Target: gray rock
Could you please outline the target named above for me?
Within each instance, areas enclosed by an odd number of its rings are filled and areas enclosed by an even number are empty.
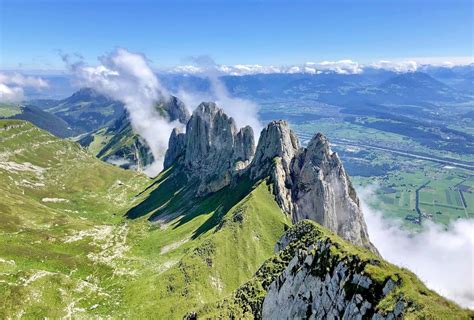
[[[179,128],[174,128],[170,136],[168,144],[168,148],[165,154],[164,163],[164,170],[165,170],[172,166],[178,159],[178,158],[184,154],[185,146],[185,134],[180,132]]]
[[[178,134],[174,131],[170,138],[169,151],[165,160],[165,168],[169,167],[181,154],[183,157],[182,162],[187,174],[198,182],[198,195],[200,196],[217,191],[230,184],[233,176],[237,174],[248,166],[255,152],[253,132],[251,128],[247,126],[238,131],[234,120],[226,115],[214,102],[200,104],[191,117],[186,126],[186,134]]]
[[[299,143],[297,137],[289,127],[287,122],[281,120],[271,122],[262,130],[255,154],[255,156],[251,164],[250,171],[251,177],[256,180],[270,176],[274,186],[274,193],[277,202],[282,209],[290,215],[294,208],[292,200],[291,189],[291,175],[290,168],[291,162],[298,151],[299,147]]]
[[[302,148],[292,164],[293,187],[293,201],[295,206],[292,217],[294,222],[306,219],[315,221],[331,230],[352,243],[375,250],[369,240],[367,229],[358,198],[350,180],[338,156],[330,150],[329,144],[325,136],[319,133],[312,138],[306,149]]]
[[[298,250],[288,264],[285,269],[266,289],[266,294],[262,305],[261,314],[263,319],[361,319],[368,318],[370,314],[373,319],[392,319],[403,314],[405,307],[403,302],[397,303],[393,312],[381,313],[374,308],[383,297],[381,288],[375,285],[371,278],[358,272],[353,267],[349,265],[347,260],[341,257],[337,264],[331,269],[327,262],[320,261],[313,263],[320,256],[324,256],[331,251],[331,245],[319,242],[314,250]],[[278,243],[283,244],[288,242],[292,243],[294,238],[298,239],[298,234],[287,234]],[[361,290],[345,290],[352,287],[351,284],[356,284]],[[374,294],[366,294],[366,292],[374,292]]]
[[[188,110],[185,106],[183,102],[176,97],[175,96],[171,96],[168,100],[163,103],[162,107],[170,121],[174,121],[176,120],[183,124],[185,124],[189,121],[190,117],[190,114]]]
[[[319,133],[314,136],[306,148],[299,148],[298,140],[285,121],[273,121],[262,131],[253,161],[250,166],[251,178],[258,179],[269,176],[273,182],[276,201],[285,212],[290,215],[294,223],[304,219],[309,219],[317,222],[354,244],[368,248],[376,252],[375,247],[370,243],[366,226],[360,206],[359,200],[347,174],[338,156],[330,150],[329,144],[325,136]]]

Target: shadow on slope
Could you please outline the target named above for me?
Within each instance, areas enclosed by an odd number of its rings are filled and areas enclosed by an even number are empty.
[[[212,214],[205,222],[196,229],[192,236],[193,240],[219,224],[223,216],[235,205],[251,192],[254,187],[254,183],[247,177],[240,178],[235,185],[227,187],[215,193],[202,197],[196,197],[197,185],[193,180],[189,180],[179,167],[177,168],[171,168],[163,173],[145,190],[138,197],[149,192],[145,200],[129,210],[125,215],[128,219],[134,219],[147,216],[150,221],[163,225],[175,220],[179,218],[172,228],[177,228],[189,222],[200,215]]]

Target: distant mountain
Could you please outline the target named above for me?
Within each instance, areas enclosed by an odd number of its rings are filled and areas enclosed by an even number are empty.
[[[64,120],[77,131],[81,133],[89,132],[113,124],[123,113],[125,109],[123,103],[111,99],[101,94],[90,88],[83,88],[67,98],[53,103],[50,100],[45,102],[40,100],[40,103],[45,106],[45,110],[56,115]]]
[[[64,138],[73,136],[78,133],[70,127],[69,124],[59,117],[53,114],[44,111],[32,105],[24,105],[14,106],[4,104],[0,106],[0,118],[13,119],[19,119],[28,121],[32,123],[38,127],[47,131],[55,135],[55,136]],[[13,106],[16,111],[10,114],[4,113],[8,110],[12,110]]]
[[[123,168],[128,168],[140,171],[145,167],[154,162],[154,158],[149,147],[144,139],[134,132],[128,117],[128,113],[124,111],[121,117],[110,126],[99,129],[81,137],[78,141],[81,145],[89,149],[94,155],[103,160]],[[188,111],[182,102],[177,98],[172,96],[169,101],[158,103],[155,107],[158,112],[166,119],[170,121],[177,121],[184,124],[188,121],[190,116]],[[162,150],[164,155],[166,150]]]
[[[454,89],[444,83],[437,80],[425,73],[419,72],[412,72],[398,75],[384,82],[377,87],[379,91],[376,97],[388,103],[405,102],[403,103],[428,102],[455,101],[461,100],[462,96]]]
[[[464,92],[468,94],[474,94],[474,63],[469,65],[457,66],[450,67],[444,66],[426,66],[422,67],[420,71],[424,72],[437,80],[442,82],[459,91]]]

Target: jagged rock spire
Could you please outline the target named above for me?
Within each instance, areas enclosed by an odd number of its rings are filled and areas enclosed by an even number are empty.
[[[172,166],[179,157],[183,154],[185,146],[185,134],[180,132],[180,128],[174,128],[170,136],[168,144],[168,148],[165,154],[164,163],[164,169],[167,169]]]
[[[331,151],[326,137],[319,133],[315,135],[306,148],[300,148],[298,140],[286,121],[272,121],[262,131],[255,151],[253,131],[250,127],[245,127],[238,131],[235,122],[213,103],[202,103],[194,112],[187,125],[185,135],[173,130],[170,138],[169,147],[165,160],[165,169],[179,159],[189,176],[198,181],[198,196],[217,191],[230,184],[237,174],[248,174],[252,180],[256,180],[269,177],[273,185],[273,190],[277,204],[296,222],[306,219],[313,220],[351,242],[357,245],[366,247],[376,251],[370,242],[357,195],[348,177],[338,156]]]
[[[262,131],[260,137],[255,156],[249,169],[251,177],[256,180],[269,176],[274,184],[274,193],[279,206],[290,215],[294,209],[291,193],[291,181],[290,164],[299,149],[299,143],[296,136],[289,127],[286,121],[280,120],[270,122]]]
[[[350,180],[337,154],[332,152],[326,137],[319,132],[311,140],[306,148],[302,148],[293,161],[291,169],[293,180],[292,188],[293,202],[295,207],[292,217],[294,222],[306,219],[315,221],[336,233],[345,239],[357,245],[367,247],[374,250],[373,246],[370,242],[366,226],[358,198]]]
[[[165,162],[165,168],[169,167],[175,159],[182,156],[182,162],[189,175],[199,180],[198,196],[217,191],[230,184],[233,174],[246,167],[252,158],[255,151],[253,130],[247,126],[238,131],[234,119],[226,115],[223,110],[217,107],[215,103],[208,102],[199,104],[188,122],[186,128],[186,134],[181,138],[173,131],[170,138],[169,155]],[[182,145],[180,139],[184,139]]]
[[[349,241],[357,245],[366,247],[376,251],[369,240],[367,229],[356,193],[337,154],[332,152],[325,136],[319,133],[314,136],[306,148],[299,148],[298,140],[286,121],[273,121],[262,131],[254,159],[249,167],[251,178],[258,179],[269,176],[274,185],[273,189],[276,200],[282,209],[291,216],[293,223],[306,219],[315,221]]]

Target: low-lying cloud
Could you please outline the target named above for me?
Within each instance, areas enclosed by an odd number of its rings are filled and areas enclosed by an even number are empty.
[[[431,289],[465,307],[474,308],[474,219],[460,219],[445,227],[432,223],[424,223],[423,230],[417,233],[411,233],[403,229],[400,221],[386,219],[381,212],[372,209],[368,203],[374,198],[373,188],[366,188],[358,191],[360,196],[371,240],[385,259],[397,265],[405,267],[412,271]]]
[[[190,58],[199,68],[204,77],[208,79],[210,84],[210,88],[208,92],[192,92],[184,89],[178,90],[176,95],[183,100],[186,105],[194,108],[198,106],[201,101],[214,101],[217,105],[225,110],[226,114],[234,118],[238,127],[242,127],[248,125],[252,127],[256,135],[258,136],[262,128],[258,115],[259,108],[257,104],[249,100],[232,96],[228,91],[224,84],[219,77],[223,74],[220,68],[209,56],[202,56],[198,57]]]
[[[143,171],[152,177],[162,169],[164,154],[167,148],[169,136],[173,128],[180,125],[178,122],[170,122],[161,116],[154,106],[157,102],[169,99],[169,93],[161,84],[148,63],[147,59],[144,55],[130,52],[125,49],[120,48],[107,55],[100,57],[98,66],[89,66],[80,61],[72,63],[67,55],[62,58],[67,63],[74,76],[81,86],[91,87],[97,91],[114,99],[123,102],[128,112],[131,124],[135,132],[145,139],[150,148],[155,159],[154,163]]]
[[[35,89],[40,90],[49,86],[47,81],[41,78],[37,77],[29,76],[25,76],[18,73],[0,73],[0,102],[8,103],[12,103],[21,102],[24,98],[24,88],[31,88]]]

